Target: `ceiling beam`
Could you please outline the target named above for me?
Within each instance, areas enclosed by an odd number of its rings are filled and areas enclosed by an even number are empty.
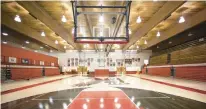
[[[7,33],[9,34],[8,38],[7,36],[5,37],[1,37],[1,40],[6,41],[10,42],[9,43],[9,44],[14,45],[19,45],[20,47],[24,47],[23,46],[27,48],[29,48],[33,50],[39,50],[47,52],[51,51],[49,50],[54,50],[53,48],[47,45],[47,47],[45,44],[31,38],[25,35],[11,29],[4,25],[1,25],[2,29],[2,31]],[[26,41],[27,40],[31,43],[27,44],[23,42]],[[43,47],[42,49],[39,47]]]
[[[46,37],[41,37],[39,32],[24,24],[25,23],[20,23],[13,21],[15,20],[11,18],[13,17],[8,16],[6,13],[2,13],[3,15],[1,19],[2,21],[1,23],[8,27],[9,28],[14,29],[12,30],[18,31],[18,32],[27,36],[40,42],[52,47],[53,48],[59,51],[64,52],[65,52],[65,49],[59,45],[54,44],[54,42],[50,40]]]
[[[136,30],[134,34],[130,37],[129,43],[126,44],[123,49],[124,50],[128,49],[129,47],[135,43],[136,43],[136,41],[140,39],[140,38],[144,36],[158,24],[166,18],[179,7],[185,2],[183,1],[168,1],[152,16],[154,17],[150,18],[150,20],[145,23],[140,29]]]
[[[21,5],[24,8],[30,13],[38,19],[52,30],[59,35],[76,49],[79,49],[80,51],[80,47],[79,45],[74,43],[73,39],[69,33],[68,33],[66,29],[55,20],[41,7],[34,1],[18,1],[17,3]]]
[[[146,46],[142,49],[145,49],[157,44],[160,43],[160,42],[165,40],[178,34],[199,24],[203,22],[206,22],[206,17],[205,12],[206,14],[206,9],[203,10],[197,13],[190,18],[186,18],[186,21],[185,22],[180,24],[178,23],[171,28],[165,31],[163,31],[161,32],[161,36],[159,38],[155,38],[152,40],[148,42],[147,46]]]

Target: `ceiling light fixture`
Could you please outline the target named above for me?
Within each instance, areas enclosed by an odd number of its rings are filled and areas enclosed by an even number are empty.
[[[51,49],[50,52],[53,52]]]
[[[65,44],[64,49],[66,49],[67,48]]]
[[[34,52],[38,52],[36,49]]]
[[[61,22],[67,22],[67,20],[65,16],[66,15],[63,15],[61,20],[63,21]]]
[[[21,19],[19,15],[16,15],[14,19],[16,22],[21,22]]]
[[[55,44],[58,44],[58,42],[59,41],[55,40]]]
[[[99,22],[102,22],[100,23],[104,22],[104,18],[103,15],[100,15],[99,20]]]
[[[139,46],[137,44],[136,48],[139,49]]]
[[[20,47],[24,49],[26,47],[24,46]]]
[[[3,41],[3,44],[7,44],[7,42],[5,41]]]
[[[72,34],[74,34],[74,27],[72,30]]]
[[[44,36],[42,37],[46,36],[44,30],[42,33],[41,31],[41,36]]]
[[[42,45],[40,48],[43,49]]]
[[[156,35],[158,37],[160,37],[160,32],[158,31]]]
[[[31,43],[29,41],[25,41],[26,45],[27,44]]]
[[[145,39],[144,44],[147,44],[147,41]]]
[[[182,15],[179,19],[179,23],[184,23],[185,21],[185,19]]]
[[[8,36],[8,33],[1,33],[5,36]]]
[[[139,15],[136,21],[136,23],[141,23],[141,21],[142,21],[140,16]]]
[[[132,34],[132,32],[129,28],[129,34]]]

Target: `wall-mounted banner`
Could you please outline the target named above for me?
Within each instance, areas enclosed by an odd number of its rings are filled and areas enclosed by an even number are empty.
[[[9,57],[9,63],[16,63],[17,61],[18,60],[14,57]]]
[[[35,59],[33,62],[33,65],[37,64],[36,63]]]
[[[22,57],[22,64],[29,64],[29,60],[27,59],[23,59]]]
[[[51,66],[54,66],[54,63],[51,63]]]
[[[40,61],[40,65],[44,65],[44,61]]]

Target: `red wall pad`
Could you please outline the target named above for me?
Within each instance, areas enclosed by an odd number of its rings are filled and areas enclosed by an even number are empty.
[[[206,66],[184,66],[180,67],[176,67],[176,72],[175,74],[177,78],[182,78],[194,80],[202,81],[206,82]]]
[[[148,74],[152,75],[165,76],[165,77],[170,76],[170,67],[161,67],[157,68],[148,68]]]
[[[126,71],[126,74],[136,74],[138,72],[136,71]]]
[[[110,71],[109,74],[110,77],[114,77],[116,74],[116,72],[114,71]]]
[[[94,76],[95,77],[108,77],[109,75],[109,69],[95,69]]]
[[[58,68],[45,68],[45,76],[49,76],[58,75],[60,74],[60,72]]]
[[[12,68],[11,71],[12,79],[11,77],[12,80],[27,79],[38,77],[41,77],[42,76],[41,69],[37,68]]]

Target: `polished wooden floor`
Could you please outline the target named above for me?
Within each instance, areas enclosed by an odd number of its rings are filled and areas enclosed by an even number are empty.
[[[48,93],[21,99],[6,103],[2,104],[1,107],[3,109],[206,109],[206,103],[204,103],[190,99],[172,95],[151,91],[139,89],[128,88],[116,87],[117,88],[123,90],[119,92],[105,91],[81,91],[88,88],[77,88],[59,91],[53,92]],[[96,81],[86,84],[79,84],[76,86],[88,86],[88,87],[93,84],[97,84],[103,80],[96,80]],[[116,83],[111,80],[106,80],[103,81],[110,84],[114,84]],[[119,81],[121,82],[117,84],[126,84],[122,81]],[[103,103],[100,99],[104,99]],[[103,106],[101,105],[104,104]]]

